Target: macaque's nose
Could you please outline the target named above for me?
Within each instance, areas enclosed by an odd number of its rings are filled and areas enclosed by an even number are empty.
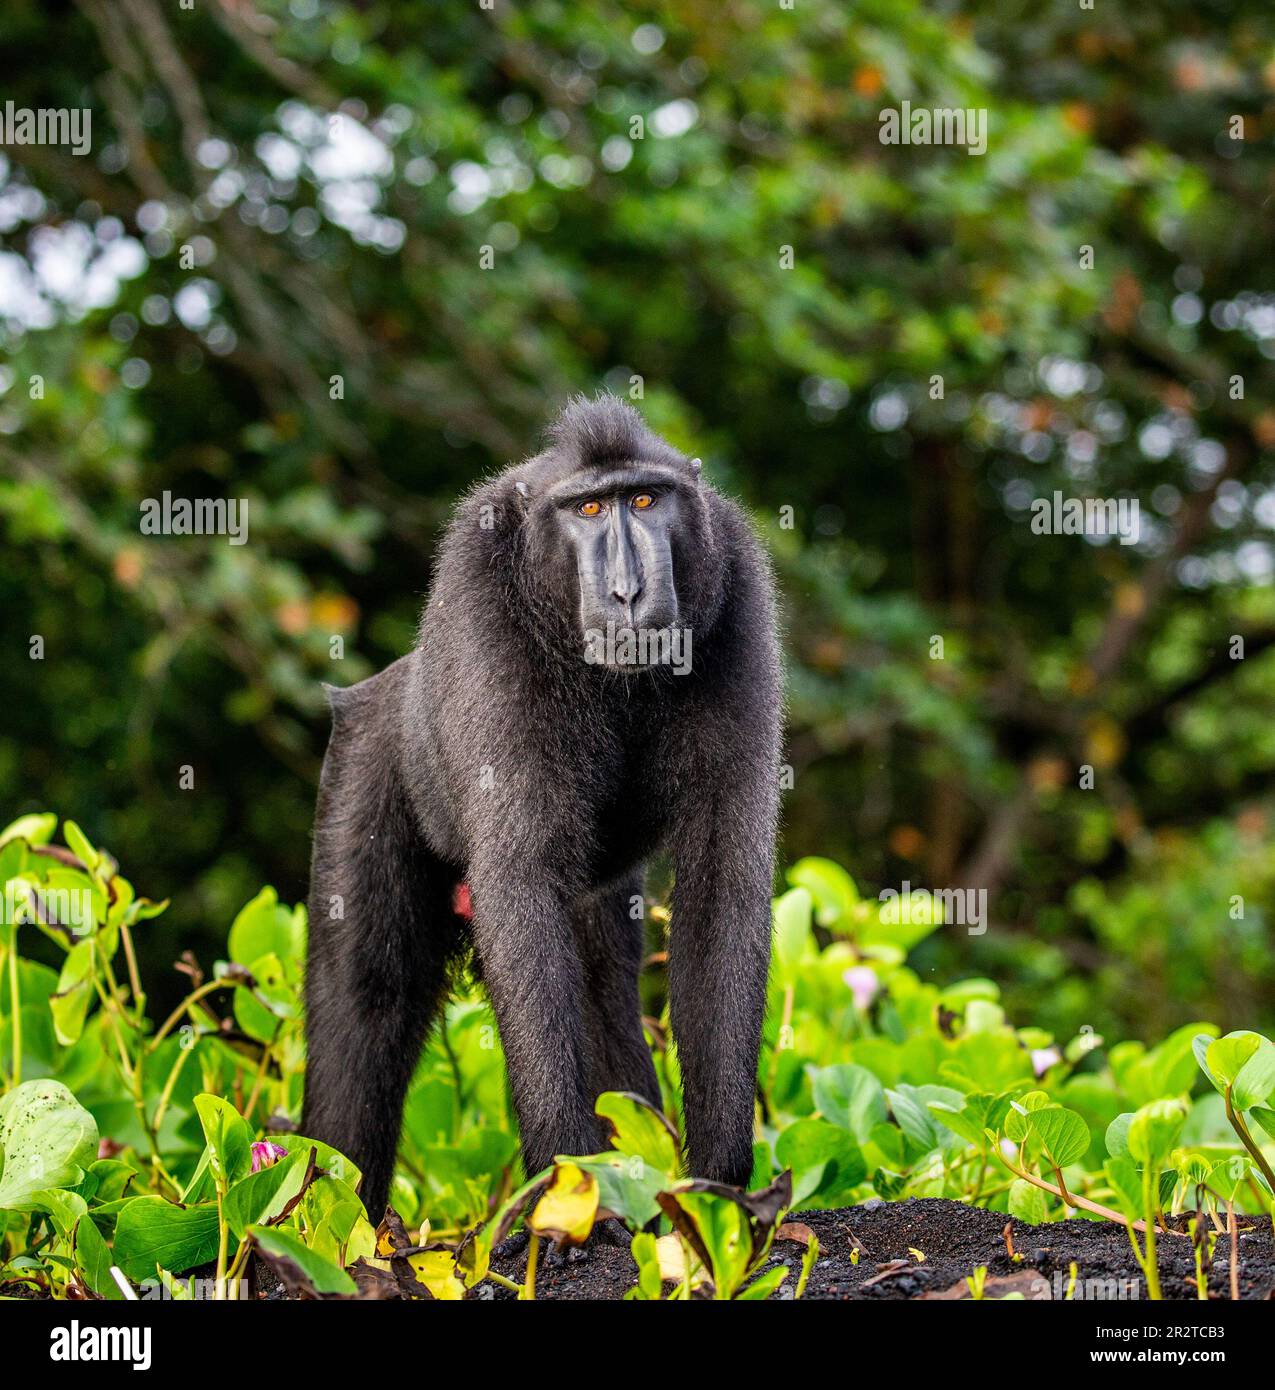
[[[643,593],[643,586],[636,577],[630,580],[617,582],[613,588],[611,596],[627,609],[630,613]]]

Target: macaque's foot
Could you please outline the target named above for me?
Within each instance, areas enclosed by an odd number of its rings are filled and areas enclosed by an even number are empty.
[[[543,1263],[546,1268],[557,1269],[569,1265],[583,1262],[588,1259],[588,1246],[562,1246],[555,1243],[543,1254]]]
[[[589,1242],[628,1250],[632,1242],[632,1236],[627,1227],[617,1218],[608,1218],[596,1224]]]
[[[584,1246],[560,1246],[555,1244],[545,1256],[545,1262],[548,1267],[556,1268],[589,1260],[595,1250],[604,1247],[628,1249],[631,1244],[632,1237],[621,1221],[615,1218],[608,1218],[595,1225]]]
[[[603,1246],[626,1249],[630,1246],[632,1237],[621,1221],[615,1218],[608,1218],[596,1224],[585,1246],[564,1246],[554,1243],[541,1256],[547,1268],[559,1268],[587,1260],[593,1249]],[[493,1249],[493,1257],[503,1260],[523,1254],[528,1249],[529,1235],[524,1228],[508,1237]]]
[[[500,1260],[516,1257],[527,1249],[529,1242],[528,1232],[524,1229],[511,1234],[493,1248],[492,1253],[493,1257]]]

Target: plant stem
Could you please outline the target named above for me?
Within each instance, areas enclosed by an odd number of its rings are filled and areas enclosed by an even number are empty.
[[[463,1123],[464,1107],[464,1090],[461,1069],[450,1040],[445,1009],[440,1017],[439,1037],[452,1074],[454,1093],[454,1138],[459,1139]]]
[[[1156,1301],[1162,1301],[1162,1294],[1159,1281],[1156,1246],[1155,1193],[1152,1184],[1151,1165],[1147,1164],[1143,1170],[1143,1204],[1147,1217],[1145,1227],[1145,1261],[1143,1267],[1146,1274],[1149,1298]]]
[[[1228,1120],[1265,1178],[1272,1191],[1275,1191],[1275,1173],[1258,1146],[1252,1138],[1240,1115],[1233,1109],[1231,1091],[1229,1085],[1224,1095],[1226,1113]]]
[[[523,1286],[504,1276],[493,1270],[489,1269],[485,1277],[498,1285],[518,1293],[521,1297]]]
[[[216,1267],[214,1299],[218,1301],[224,1301],[226,1296],[226,1267],[228,1248],[228,1226],[224,1217],[222,1193],[219,1186],[217,1193],[217,1206],[219,1230],[219,1244]]]
[[[154,1051],[176,1024],[180,1021],[183,1014],[202,998],[218,989],[235,987],[232,981],[216,979],[204,983],[189,994],[172,1012],[149,1043],[148,1051]]]
[[[141,987],[140,978],[134,947],[129,927],[125,924],[121,924],[120,933],[127,963],[131,992],[139,1021],[143,1017],[146,999]]]
[[[252,1088],[244,1109],[242,1113],[245,1119],[250,1121],[252,1113],[260,1093],[273,1047],[278,1038],[282,1023],[278,1022],[275,1026],[274,1034],[269,1044],[264,1045]]]
[[[123,1037],[119,1029],[117,1017],[119,1011],[117,1003],[104,987],[100,978],[95,973],[92,978],[93,987],[99,998],[102,1015],[108,1022],[119,1053],[119,1062],[121,1074],[125,1084],[131,1091],[133,1084],[133,1066]]]
[[[1010,1163],[996,1147],[992,1151],[1000,1163],[1016,1176],[1062,1199],[1067,1205],[1099,1215],[1134,1230],[1145,1231],[1145,1224],[1141,1221],[1130,1222],[1126,1217],[1110,1208],[1094,1202],[1084,1197],[1062,1190],[1053,1184],[1029,1172]]]
[[[177,1080],[183,1068],[193,1049],[184,1046],[179,1048],[177,1059],[172,1067],[166,1080],[158,1102],[153,1122],[154,1128],[158,1132],[161,1126]]]
[[[1226,1202],[1228,1225],[1230,1236],[1230,1267],[1229,1271],[1230,1293],[1232,1301],[1239,1301],[1238,1268],[1239,1261],[1238,1240],[1238,1225],[1235,1213],[1233,1199]]]
[[[772,1052],[766,1089],[768,1093],[773,1090],[777,1077],[780,1053],[783,1049],[783,1042],[791,1023],[795,997],[795,987],[789,983],[784,989],[782,1014],[777,1045]]]
[[[535,1280],[540,1240],[539,1236],[533,1233],[529,1238],[528,1255],[525,1279],[519,1296],[521,1300],[530,1301],[535,1300]]]
[[[9,950],[10,1013],[12,1029],[12,1065],[10,1085],[16,1087],[21,1084],[22,1074],[22,1028],[19,1002],[18,959],[15,924],[13,931],[13,937]]]
[[[238,1301],[243,1274],[251,1248],[251,1241],[245,1236],[237,1250],[228,1275],[230,1282],[229,1296],[231,1300]]]

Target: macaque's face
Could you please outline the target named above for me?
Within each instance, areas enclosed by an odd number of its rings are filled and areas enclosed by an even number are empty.
[[[667,663],[669,647],[656,643],[635,644],[630,638],[676,628],[681,614],[674,569],[685,512],[687,483],[665,469],[632,466],[601,473],[581,474],[557,486],[551,495],[553,520],[574,563],[581,636],[589,651],[587,660],[616,669]]]

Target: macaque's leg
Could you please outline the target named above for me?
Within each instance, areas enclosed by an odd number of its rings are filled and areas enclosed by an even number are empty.
[[[669,989],[671,1022],[683,1081],[687,1156],[692,1176],[746,1187],[752,1172],[756,1079],[770,955],[774,783],[761,768],[753,780],[708,777],[701,785],[715,787],[715,794],[684,801],[673,838],[676,876],[670,936]]]
[[[634,1092],[660,1108],[661,1094],[648,1043],[643,1033],[638,982],[645,948],[642,875],[589,897],[572,915],[584,972],[584,1000],[590,1040],[590,1086],[594,1096],[609,1090]]]
[[[484,980],[493,1003],[519,1122],[524,1165],[528,1178],[548,1167],[557,1154],[588,1155],[599,1150],[600,1136],[589,1088],[588,1038],[582,1005],[584,978],[571,923],[560,893],[540,879],[521,880],[511,868],[508,857],[477,860],[468,871],[473,904],[473,932]]]
[[[316,816],[310,902],[306,997],[307,1071],[302,1133],[333,1145],[363,1171],[361,1194],[374,1223],[384,1210],[393,1170],[405,1093],[426,1031],[443,998],[448,960],[458,945],[461,926],[450,905],[455,874],[431,854],[419,834],[398,781],[392,741],[385,736],[385,722],[394,712],[377,677],[334,695],[334,727],[323,770]]]

